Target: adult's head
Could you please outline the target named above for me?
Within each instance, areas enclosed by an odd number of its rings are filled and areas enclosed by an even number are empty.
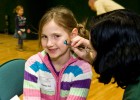
[[[106,84],[110,82],[112,78],[114,78],[118,85],[122,87],[123,88],[129,84],[137,82],[137,80],[140,75],[140,16],[132,11],[124,9],[122,10],[117,10],[100,15],[93,19],[93,25],[91,29],[91,43],[94,48],[97,52],[97,55],[95,60],[93,64],[94,67],[96,72],[100,74],[99,81],[104,83]]]

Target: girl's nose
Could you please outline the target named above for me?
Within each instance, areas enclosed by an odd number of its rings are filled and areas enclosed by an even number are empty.
[[[47,42],[47,46],[49,47],[54,45],[54,41],[49,39]]]

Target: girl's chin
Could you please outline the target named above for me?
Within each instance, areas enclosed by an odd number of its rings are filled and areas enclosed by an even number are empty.
[[[58,57],[56,56],[50,56],[50,59],[53,61],[58,59]]]
[[[50,51],[46,50],[45,50],[48,54],[52,55],[56,54],[56,50],[48,50]]]

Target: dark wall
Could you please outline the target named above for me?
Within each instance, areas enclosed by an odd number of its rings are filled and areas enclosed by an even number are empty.
[[[88,0],[0,0],[0,32],[3,32],[5,27],[5,23],[4,16],[7,14],[9,18],[8,23],[9,21],[9,27],[8,27],[10,35],[14,33],[15,26],[14,19],[15,14],[13,13],[13,9],[19,4],[23,5],[25,11],[24,14],[27,18],[28,24],[32,26],[33,26],[34,29],[38,29],[38,25],[41,18],[46,11],[47,10],[51,7],[59,5],[64,5],[70,9],[72,10],[75,15],[76,19],[77,17],[78,22],[82,22],[84,19],[89,18],[89,19],[93,16],[97,14],[91,10],[88,5]],[[140,1],[136,0],[133,0],[133,2],[130,0],[129,1],[123,0],[114,0],[119,3],[125,7],[129,9],[131,9],[139,13],[140,13],[140,8],[138,4],[140,3]]]
[[[114,0],[117,2],[125,7],[125,8],[130,9],[140,14],[140,8],[139,3],[140,5],[140,0]]]
[[[29,12],[30,10],[29,17],[31,18],[30,21],[31,21],[33,26],[36,28],[38,28],[39,21],[45,12],[51,7],[53,7],[59,5],[64,5],[70,9],[72,10],[75,15],[75,16],[80,23],[82,21],[89,16],[93,15],[94,14],[93,11],[89,10],[91,9],[89,8],[86,0],[72,0],[74,1],[70,0],[72,1],[66,0],[35,0],[34,2],[36,3],[32,5],[29,5],[29,9],[30,7]],[[33,2],[29,1],[30,2],[29,4]]]

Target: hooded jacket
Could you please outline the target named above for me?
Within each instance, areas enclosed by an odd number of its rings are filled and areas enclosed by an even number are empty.
[[[46,51],[42,51],[37,54],[34,55],[28,59],[25,65],[24,80],[24,85],[23,96],[24,100],[86,100],[90,86],[91,81],[92,77],[92,72],[91,65],[88,63],[73,56],[71,56],[71,57],[67,63],[63,66],[59,73],[59,75],[56,74],[53,68],[48,56],[45,52]]]

